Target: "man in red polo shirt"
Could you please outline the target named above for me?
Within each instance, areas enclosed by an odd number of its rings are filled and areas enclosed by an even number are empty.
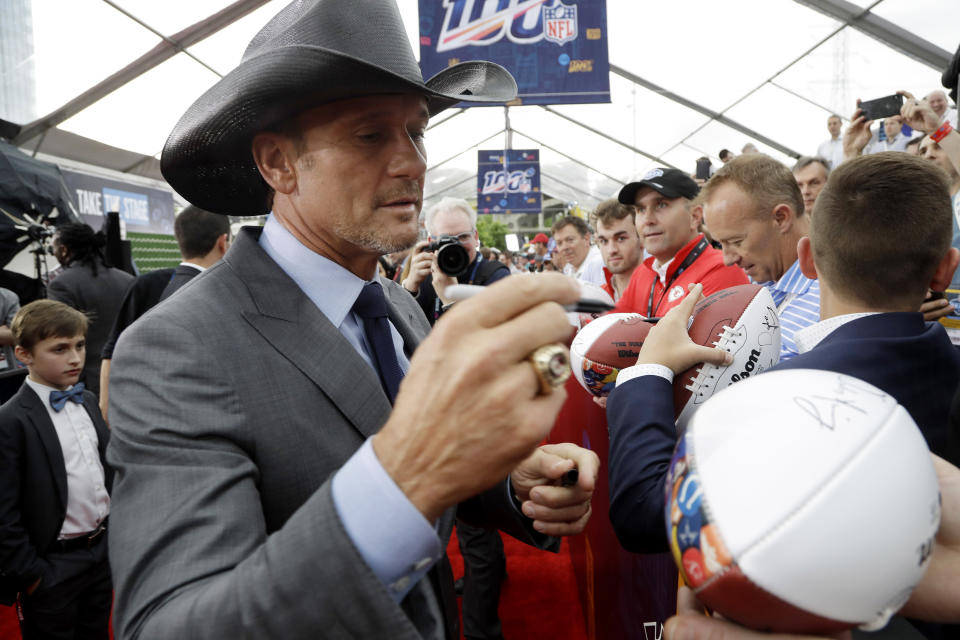
[[[658,168],[651,171],[640,181],[631,183],[623,187],[618,196],[620,203],[636,205],[636,228],[643,241],[643,246],[650,255],[634,272],[614,311],[640,313],[649,317],[660,317],[684,298],[690,284],[703,283],[704,296],[725,288],[750,282],[743,270],[735,266],[724,266],[721,252],[713,248],[699,229],[702,218],[702,207],[693,203],[700,189],[689,176],[677,169]]]

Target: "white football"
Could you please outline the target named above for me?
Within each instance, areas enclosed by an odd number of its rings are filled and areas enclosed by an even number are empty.
[[[640,349],[652,325],[647,322],[643,315],[631,313],[610,313],[593,320],[577,333],[570,347],[571,367],[573,374],[584,389],[598,397],[605,397],[614,389],[619,370],[636,364]]]
[[[824,634],[859,626],[866,630],[880,628],[903,606],[926,569],[941,515],[937,479],[925,440],[906,410],[882,390],[853,377],[825,371],[785,370],[750,378],[711,398],[694,414],[676,448],[667,478],[666,524],[672,553],[685,578],[704,604],[745,626],[785,633]]]
[[[753,283],[723,289],[701,300],[696,306],[688,332],[692,340],[701,345],[718,347],[733,353],[733,363],[729,365],[700,364],[677,375],[674,385],[674,401],[678,429],[681,433],[696,410],[714,394],[737,382],[759,374],[779,363],[781,343],[779,318],[771,295],[765,287]]]

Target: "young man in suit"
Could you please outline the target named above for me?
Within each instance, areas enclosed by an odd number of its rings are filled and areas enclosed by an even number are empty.
[[[378,257],[415,244],[426,169],[424,135],[430,116],[461,101],[500,102],[514,98],[517,85],[503,68],[482,61],[454,65],[424,83],[396,5],[388,0],[315,0],[290,3],[255,36],[239,65],[191,105],[169,137],[160,161],[165,178],[188,201],[222,215],[270,214],[262,229],[244,228],[222,261],[139,320],[120,337],[112,364],[111,443],[108,458],[117,469],[109,548],[116,587],[115,626],[120,638],[455,638],[458,632],[452,574],[444,553],[458,503],[460,518],[500,528],[539,547],[554,547],[557,536],[584,530],[598,464],[596,455],[572,444],[539,447],[563,402],[562,382],[536,356],[565,353],[557,343],[570,334],[563,307],[579,298],[578,286],[560,275],[510,277],[452,308],[431,330],[414,298],[397,284],[377,277]],[[565,487],[559,479],[576,464],[578,485]]]
[[[960,382],[960,357],[940,324],[925,322],[918,310],[928,289],[943,290],[960,261],[960,252],[950,246],[951,206],[946,174],[921,158],[892,152],[865,156],[842,164],[830,177],[818,200],[818,214],[811,220],[810,235],[798,243],[798,261],[805,276],[820,280],[821,321],[796,333],[799,354],[771,370],[790,368],[824,369],[858,377],[889,393],[911,414],[935,455],[947,455],[947,428],[951,399]],[[676,438],[671,397],[673,375],[700,361],[726,362],[727,353],[693,344],[685,330],[700,290],[696,287],[683,303],[650,332],[635,366],[622,371],[607,406],[611,443],[610,469],[611,517],[620,540],[628,549],[649,552],[669,549],[662,519],[665,477]],[[939,629],[924,629],[933,638],[941,637]]]
[[[169,282],[161,294],[160,301],[165,300],[192,279],[219,261],[225,254],[229,246],[230,224],[228,217],[206,211],[191,204],[177,215],[174,225],[174,232],[183,261],[179,264]]]
[[[23,640],[70,639],[106,640],[112,597],[111,577],[107,560],[106,523],[110,508],[111,472],[104,459],[109,433],[99,413],[95,396],[79,382],[85,355],[86,316],[63,303],[43,299],[24,306],[11,323],[18,357],[30,372],[19,392],[0,408],[0,603],[9,604],[16,598]]]

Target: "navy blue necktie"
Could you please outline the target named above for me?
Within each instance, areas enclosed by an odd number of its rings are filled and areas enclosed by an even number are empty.
[[[63,391],[54,390],[50,393],[49,400],[51,407],[57,412],[61,411],[68,400],[81,405],[83,398],[83,392],[85,388],[84,383],[79,382],[70,389]]]
[[[397,358],[389,323],[385,297],[380,282],[372,282],[364,285],[353,307],[353,311],[362,319],[365,334],[369,345],[372,350],[371,356],[375,363],[384,389],[392,404],[396,396],[403,374]]]

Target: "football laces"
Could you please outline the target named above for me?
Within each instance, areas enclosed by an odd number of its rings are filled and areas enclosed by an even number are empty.
[[[723,368],[716,365],[708,364],[697,368],[685,388],[699,398],[705,395],[715,383]],[[746,331],[742,324],[738,329],[724,325],[721,332],[719,339],[711,343],[713,346],[734,354],[746,343]]]

